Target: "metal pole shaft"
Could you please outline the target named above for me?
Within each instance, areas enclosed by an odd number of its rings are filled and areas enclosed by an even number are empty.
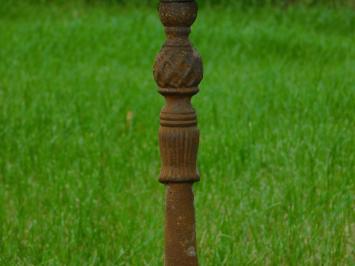
[[[173,266],[198,265],[196,248],[194,204],[192,187],[193,183],[199,181],[199,177],[196,165],[199,137],[196,114],[191,104],[191,97],[199,91],[198,86],[203,77],[202,61],[199,55],[193,48],[189,40],[190,28],[197,16],[197,3],[193,0],[161,0],[159,7],[160,18],[165,28],[167,39],[156,59],[154,67],[154,76],[159,88],[159,93],[165,97],[166,103],[160,114],[160,122],[159,137],[162,166],[159,181],[167,186],[166,203],[165,248],[165,266]]]
[[[199,91],[198,86],[203,78],[202,62],[200,56],[193,48],[189,40],[190,28],[197,16],[197,3],[193,0],[161,0],[159,7],[160,19],[164,26],[167,39],[156,59],[154,67],[154,76],[159,88],[159,93],[165,97],[166,103],[161,112],[160,119],[159,140],[162,165],[159,181],[167,186],[166,201],[165,248],[165,266],[174,266],[198,265],[196,247],[194,199],[192,189],[193,183],[199,181],[199,177],[196,165],[199,136],[196,113],[191,104],[191,97]]]
[[[165,265],[173,266],[180,265],[197,265],[196,243],[195,230],[195,217],[193,199],[192,184],[185,183],[171,184],[167,186],[166,205],[165,250]]]

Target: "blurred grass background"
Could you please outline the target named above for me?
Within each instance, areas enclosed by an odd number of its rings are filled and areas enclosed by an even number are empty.
[[[349,4],[349,5],[353,4],[351,0],[241,0],[237,1],[233,0],[197,0],[198,4],[203,6],[206,5],[225,5],[223,6],[232,5],[254,6],[267,5],[277,5],[298,4],[310,6],[315,5],[325,5],[340,6]],[[104,4],[125,4],[148,5],[152,5],[157,4],[160,0],[74,0],[70,1],[64,0],[21,0],[23,1],[15,0],[3,0],[4,3],[18,4],[22,2],[36,4],[66,4],[70,3],[87,4],[99,3]]]
[[[164,100],[157,94],[151,71],[153,61],[164,40],[164,34],[156,13],[156,5],[150,2],[140,6],[60,1],[4,1],[0,5],[0,265],[161,265],[163,259],[164,187],[157,182],[160,166],[157,138],[159,115]],[[198,112],[201,137],[199,164],[202,180],[195,185],[198,247],[201,265],[351,265],[354,261],[354,145],[355,91],[354,10],[345,5],[292,5],[286,9],[271,5],[202,5],[191,39],[204,58],[205,78],[201,85],[201,92],[193,100]]]

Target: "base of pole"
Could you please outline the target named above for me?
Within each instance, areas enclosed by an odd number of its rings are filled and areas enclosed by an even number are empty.
[[[194,201],[194,197],[192,189],[192,183],[172,183],[167,184],[166,195],[166,214],[165,237],[165,266],[197,266],[198,264],[196,248],[195,220]]]

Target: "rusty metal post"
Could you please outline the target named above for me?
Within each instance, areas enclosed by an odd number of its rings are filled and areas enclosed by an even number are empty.
[[[199,181],[199,176],[196,166],[199,138],[196,113],[191,104],[191,99],[199,90],[198,86],[203,77],[203,71],[201,58],[193,48],[189,40],[190,28],[197,16],[197,3],[193,0],[160,0],[159,13],[161,21],[165,28],[167,39],[156,59],[154,67],[154,76],[159,88],[159,93],[165,97],[166,103],[160,114],[160,122],[159,137],[162,166],[159,181],[166,185],[166,213],[165,236],[165,266],[177,266],[198,265],[196,246],[194,200],[192,188],[193,183]]]

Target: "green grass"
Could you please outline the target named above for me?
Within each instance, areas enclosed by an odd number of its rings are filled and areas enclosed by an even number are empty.
[[[24,6],[0,17],[0,265],[163,265],[164,187],[157,182],[160,164],[157,137],[160,110],[164,100],[157,94],[152,75],[152,63],[165,38],[154,8],[62,6]],[[225,8],[203,9],[193,29],[192,40],[204,58],[205,77],[194,103],[199,115],[201,134],[199,165],[202,181],[195,185],[198,247],[201,265],[351,265],[354,261],[355,226],[353,208],[355,165],[355,89],[354,12],[346,9],[302,8],[291,9],[247,9]]]

